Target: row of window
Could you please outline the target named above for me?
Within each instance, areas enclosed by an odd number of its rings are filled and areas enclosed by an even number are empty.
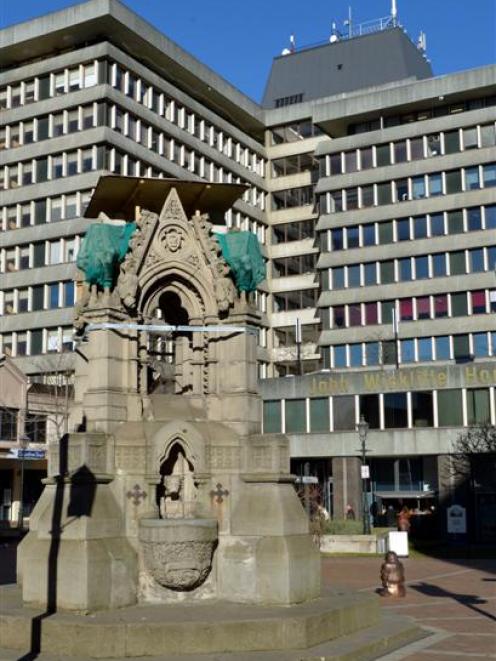
[[[102,169],[107,169],[119,174],[138,176],[165,176],[152,167],[113,148],[102,145],[53,155],[37,159],[33,159],[0,168],[0,188],[10,189],[32,184]],[[165,156],[171,161],[209,181],[228,183],[242,183],[239,177],[212,162],[173,140],[169,140],[170,152]],[[253,186],[242,195],[244,201],[263,210],[265,206],[265,192]]]
[[[0,110],[14,108],[48,98],[61,95],[99,84],[109,83],[124,94],[202,140],[227,156],[234,159],[241,165],[264,176],[264,161],[262,157],[233,138],[131,72],[123,69],[120,65],[102,60],[96,60],[89,63],[82,64],[4,87],[0,89]]]
[[[299,142],[306,139],[325,134],[318,126],[314,125],[310,119],[306,119],[275,127],[272,127],[270,131],[270,144],[275,145],[286,143]]]
[[[28,331],[5,333],[0,337],[0,351],[6,355],[14,357],[29,355],[35,355],[53,353],[69,352],[73,350],[73,331],[72,327],[56,327],[58,328],[40,329]]]
[[[305,187],[294,188],[273,192],[271,195],[271,210],[276,211],[291,208],[307,206],[314,206],[315,199],[313,186],[303,186]]]
[[[43,241],[26,244],[22,244],[11,248],[5,248],[0,250],[0,273],[5,273],[75,261],[80,245],[81,237],[65,237],[47,241]]]
[[[440,105],[434,104],[430,104],[428,108],[401,114],[380,117],[362,122],[350,124],[347,130],[349,135],[351,135],[394,127],[419,121],[423,121],[442,116],[457,114],[468,111],[477,110],[496,105],[496,95],[494,96],[482,97],[475,99],[462,100],[455,103],[444,104]]]
[[[319,169],[319,163],[312,153],[308,153],[304,154],[300,154],[292,155],[277,159],[271,160],[271,172],[273,178],[307,172],[316,174]]]
[[[0,315],[9,315],[46,309],[55,309],[61,307],[69,307],[74,305],[75,301],[75,289],[73,280],[72,281],[56,282],[46,284],[34,285],[30,287],[0,291]]]
[[[93,86],[100,82],[104,82],[104,70],[101,62],[93,61],[61,70],[55,73],[51,73],[16,83],[0,88],[0,110],[12,109],[35,102]]]
[[[64,152],[35,159],[26,160],[0,169],[0,188],[11,189],[36,183],[43,183],[47,181],[98,170],[105,168],[109,148],[103,145]]]
[[[318,253],[312,253],[310,254],[298,255],[289,257],[275,258],[272,261],[272,276],[276,278],[295,275],[299,275],[307,273],[314,273],[318,257]]]
[[[392,392],[375,394],[333,396],[329,398],[267,400],[263,402],[263,433],[319,433],[333,431],[355,431],[362,414],[372,429],[382,430],[470,426],[490,422],[494,423],[494,388],[475,388],[473,389],[452,389],[432,391]]]
[[[485,358],[491,356],[496,356],[496,332],[481,332],[477,333],[402,339],[398,341],[388,340],[337,345],[321,348],[321,354],[325,368],[339,368],[386,365],[423,362],[456,360],[465,361],[474,358]]]
[[[156,113],[219,151],[228,157],[233,159],[241,165],[264,177],[265,165],[263,158],[258,154],[199,116],[179,102],[165,94],[130,71],[126,70],[117,63],[113,63],[110,68],[109,79],[111,85],[125,95],[142,104]]]
[[[105,119],[107,106],[103,103],[94,103],[73,108],[56,113],[38,116],[32,119],[9,125],[0,128],[0,149],[10,149],[56,137],[106,125]]]
[[[265,210],[265,192],[259,189],[229,170],[211,161],[201,154],[172,138],[131,114],[123,111],[117,106],[110,106],[109,111],[109,122],[110,127],[158,154],[197,175],[212,182],[246,184],[251,187],[243,195],[244,202]],[[118,172],[123,165],[119,162],[115,166]]]
[[[310,308],[315,308],[317,304],[319,293],[318,289],[307,289],[303,290],[297,290],[285,292],[273,293],[273,312],[280,312],[287,311]]]
[[[290,326],[273,328],[274,338],[274,347],[294,347],[296,344],[296,326]],[[300,327],[301,343],[317,343],[320,335],[320,326],[317,324],[302,324]]]
[[[466,316],[496,312],[496,290],[476,290],[478,291],[460,292],[448,294],[438,294],[431,296],[410,297],[387,301],[349,304],[330,307],[329,312],[323,307],[319,312],[325,328],[341,328],[393,323],[393,311],[399,321],[411,321],[416,320]]]
[[[478,248],[395,259],[377,262],[371,262],[329,268],[330,283],[327,270],[322,271],[322,289],[337,289],[386,284],[447,276],[460,275],[494,270],[496,266],[496,246],[491,246],[487,248]]]
[[[386,245],[391,243],[456,234],[487,229],[496,229],[496,205],[470,207],[447,212],[440,212],[374,223],[367,223],[349,227],[335,228],[324,233],[321,242],[322,251],[336,251],[378,245]]]
[[[385,182],[369,184],[350,188],[331,191],[320,196],[320,205],[321,213],[336,213],[375,206],[380,206],[405,201],[422,199],[428,197],[434,197],[496,186],[496,163],[477,165],[459,169],[404,178]]]
[[[407,139],[326,155],[321,161],[321,176],[327,176],[338,175],[378,167],[382,167],[442,155],[446,155],[478,148],[491,147],[496,146],[496,129],[494,122],[490,124],[474,126],[467,128],[434,133]]]
[[[11,230],[25,227],[75,218],[83,215],[92,193],[91,191],[84,192],[50,198],[45,198],[23,204],[0,208],[0,231]],[[235,210],[231,209],[226,214],[226,223],[228,227],[237,227],[244,231],[250,231],[256,234],[260,242],[264,245],[266,236],[266,226]],[[14,264],[10,268],[17,271],[16,258],[8,260]],[[72,259],[65,259],[61,261],[72,261]],[[0,256],[0,272],[2,262]]]
[[[26,227],[75,218],[82,216],[84,213],[92,193],[91,191],[83,191],[83,192],[49,198],[44,198],[21,204],[0,208],[0,232]]]
[[[309,219],[311,220],[296,221],[274,225],[271,232],[272,244],[285,243],[292,241],[296,241],[315,237],[315,231],[316,219]]]
[[[28,437],[31,443],[46,443],[47,437],[47,416],[43,414],[24,412],[24,432]],[[0,410],[0,441],[18,441],[18,430],[19,410],[2,407]]]

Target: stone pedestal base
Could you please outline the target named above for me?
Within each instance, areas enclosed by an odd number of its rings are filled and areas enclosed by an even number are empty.
[[[279,651],[286,661],[295,661],[304,657],[321,658],[322,655],[306,654],[309,648],[378,624],[380,616],[379,599],[374,595],[344,593],[340,592],[302,604],[289,607],[263,607],[228,603],[217,600],[200,604],[147,606],[142,605],[97,614],[93,617],[84,617],[68,613],[58,613],[41,621],[38,644],[42,652],[54,659],[57,655],[109,659],[149,657],[176,660],[180,655],[217,654],[232,652],[235,659],[250,657],[257,651]],[[25,653],[32,647],[31,624],[38,611],[23,607],[19,594],[14,586],[1,586],[0,591],[0,622],[2,647],[13,648]],[[366,658],[351,655],[346,658]]]
[[[60,609],[84,612],[122,607],[136,602],[137,568],[137,556],[124,533],[122,514],[110,487],[110,478],[107,472],[111,455],[105,434],[73,434],[60,441],[58,467],[61,474],[49,479],[30,519],[30,531],[18,548],[18,581],[22,586],[24,604],[35,605],[51,612]]]
[[[221,598],[239,603],[291,605],[314,599],[320,595],[320,554],[308,532],[308,521],[289,478],[279,483],[271,476],[253,475],[244,477],[246,483],[242,489],[241,496],[232,516],[231,535],[219,538],[218,561],[218,593]]]

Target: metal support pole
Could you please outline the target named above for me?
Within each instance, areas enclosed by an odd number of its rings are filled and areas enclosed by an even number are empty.
[[[18,516],[18,529],[23,529],[24,507],[24,449],[21,449],[21,473],[20,494],[20,498]]]
[[[295,326],[295,336],[297,352],[297,359],[298,373],[300,376],[303,375],[303,369],[301,353],[302,334],[301,333],[301,322],[297,318]]]
[[[310,488],[308,480],[304,480],[304,495],[305,509],[309,518],[311,514],[310,497]],[[310,466],[309,462],[305,462],[304,467],[304,477],[308,478],[310,474]]]
[[[357,428],[361,445],[361,464],[362,472],[361,476],[362,496],[362,508],[363,530],[363,534],[369,535],[371,531],[367,497],[368,489],[368,479],[365,475],[365,470],[367,466],[366,459],[367,452],[366,443],[367,435],[369,427],[368,423],[365,420],[363,415],[361,415]]]
[[[368,509],[368,502],[367,498],[368,488],[368,480],[365,476],[362,479],[362,490],[363,512],[363,534],[369,535],[371,531],[370,528],[370,521]],[[366,467],[366,435],[364,435],[362,439],[362,467]]]

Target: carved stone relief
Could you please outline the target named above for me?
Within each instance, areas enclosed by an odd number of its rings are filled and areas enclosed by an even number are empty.
[[[235,469],[239,468],[240,462],[240,450],[238,447],[226,446],[207,446],[206,450],[207,462],[207,466],[209,466],[211,470],[224,469]]]

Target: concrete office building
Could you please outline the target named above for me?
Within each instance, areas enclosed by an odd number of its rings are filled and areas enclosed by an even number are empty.
[[[328,54],[326,70],[334,72],[331,81],[316,81],[325,89],[320,96],[314,79],[305,68],[324,56],[315,49],[276,60],[273,72],[287,66],[278,94],[300,101],[267,113],[276,140],[284,123],[286,134],[292,136],[304,118],[323,133],[318,139],[297,140],[295,149],[285,143],[286,168],[317,158],[320,167],[316,188],[319,290],[318,309],[321,371],[307,376],[261,382],[265,398],[265,430],[289,433],[295,473],[302,474],[305,468],[320,481],[326,504],[339,518],[350,504],[357,515],[363,508],[360,449],[356,426],[362,414],[370,426],[367,447],[371,471],[367,508],[398,507],[403,502],[422,511],[460,499],[467,504],[445,463],[463,426],[495,421],[496,291],[496,160],[495,156],[496,74],[494,66],[436,78],[428,74],[428,65],[403,34],[391,30],[323,47]],[[375,39],[376,51],[397,35],[411,58],[398,58],[410,66],[396,82],[374,86],[360,80],[361,89],[343,90],[335,80],[342,72],[353,71]],[[480,513],[474,533],[480,538],[494,538],[495,466],[479,483],[476,503]],[[314,286],[314,273],[300,276],[300,287]],[[301,173],[292,177],[296,184],[303,184]],[[271,213],[272,237],[278,228]],[[293,362],[289,370],[294,374],[299,367]],[[285,254],[291,254],[291,244],[285,244]],[[296,190],[284,192],[294,198]]]
[[[268,259],[268,276],[257,297],[264,317],[259,350],[261,385],[266,400],[266,431],[284,430],[290,435],[296,472],[306,460],[323,485],[327,504],[339,516],[348,502],[358,511],[361,489],[355,425],[362,411],[371,427],[368,439],[372,460],[371,491],[380,497],[410,495],[429,504],[441,488],[439,456],[447,453],[458,429],[474,420],[495,419],[493,357],[496,353],[493,308],[496,211],[495,167],[496,71],[494,66],[435,78],[423,52],[408,38],[394,16],[351,30],[345,37],[334,33],[328,43],[275,57],[262,104],[255,103],[115,0],[92,1],[0,31],[0,278],[0,352],[10,355],[17,366],[34,380],[50,381],[46,374],[71,372],[74,257],[89,221],[81,217],[97,178],[105,172],[245,183],[250,187],[226,218],[226,224],[257,232]],[[301,377],[275,378],[299,373],[294,323],[301,322]],[[391,325],[395,309],[399,334],[397,343]]]

